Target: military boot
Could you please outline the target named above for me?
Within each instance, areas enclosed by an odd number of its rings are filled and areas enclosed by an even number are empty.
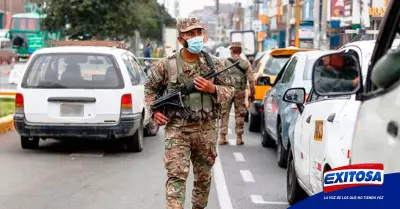
[[[220,145],[224,145],[228,144],[228,142],[226,138],[226,135],[222,135],[222,133],[219,138],[219,143]]]
[[[244,143],[242,137],[242,135],[237,135],[236,142],[237,145],[243,145]]]

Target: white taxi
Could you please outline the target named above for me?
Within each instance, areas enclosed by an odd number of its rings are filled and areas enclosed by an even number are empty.
[[[357,114],[361,103],[357,101],[355,95],[331,96],[320,96],[311,90],[311,92],[306,92],[304,88],[291,88],[286,91],[284,95],[284,101],[297,104],[299,110],[299,114],[289,128],[290,146],[287,169],[287,196],[289,204],[294,204],[308,195],[313,195],[323,191],[323,173],[331,169],[342,166],[349,165],[353,135]],[[337,51],[350,54],[358,58],[359,63],[362,67],[362,72],[367,72],[370,59],[375,45],[375,41],[359,41],[345,45]],[[357,60],[351,59],[344,59],[344,65],[349,69],[352,65],[356,67]],[[323,64],[324,60],[320,58],[316,65]],[[353,75],[357,77],[357,71],[354,69]],[[307,100],[303,105],[307,93],[309,93]],[[294,97],[298,101],[293,101]]]
[[[46,48],[35,51],[27,63],[27,67],[22,80],[18,85],[15,100],[14,126],[21,137],[21,145],[23,149],[38,149],[40,139],[52,138],[57,139],[79,138],[110,139],[123,139],[126,150],[132,152],[139,152],[143,150],[143,137],[145,132],[149,135],[156,135],[159,128],[153,124],[144,104],[144,90],[145,76],[139,63],[132,53],[120,48],[100,46],[75,46],[81,43],[77,42],[70,46],[66,46]]]

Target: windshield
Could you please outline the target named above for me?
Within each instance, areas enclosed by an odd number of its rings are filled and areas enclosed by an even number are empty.
[[[12,21],[11,26],[11,30],[31,30],[36,31],[40,30],[40,22],[38,18],[13,18]]]
[[[267,62],[263,73],[271,75],[277,75],[285,64],[289,60],[290,56],[270,56],[270,57]]]
[[[33,61],[29,64],[26,75],[23,80],[22,87],[27,88],[63,88],[86,89],[114,89],[123,87],[123,79],[112,57],[107,55],[69,53],[67,54],[45,54],[36,56]]]

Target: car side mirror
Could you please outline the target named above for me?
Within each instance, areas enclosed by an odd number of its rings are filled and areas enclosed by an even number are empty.
[[[334,53],[322,56],[316,61],[313,67],[312,82],[312,87],[314,92],[321,96],[341,96],[354,94],[358,92],[361,88],[362,82],[361,67],[358,59],[353,53],[339,52]]]
[[[305,98],[306,92],[305,88],[289,88],[285,93],[284,92],[283,101],[290,103],[298,104],[302,104],[305,102]]]
[[[270,77],[266,76],[267,77],[261,77],[257,78],[256,85],[259,86],[266,86],[271,85]]]

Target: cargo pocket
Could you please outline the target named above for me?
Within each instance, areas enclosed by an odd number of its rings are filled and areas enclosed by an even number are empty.
[[[196,112],[202,109],[202,99],[201,95],[202,96],[200,92],[194,92],[189,95],[190,109],[195,112]]]
[[[212,111],[213,107],[213,102],[210,94],[206,94],[205,93],[201,94],[202,96],[202,108],[204,112],[208,113]]]

